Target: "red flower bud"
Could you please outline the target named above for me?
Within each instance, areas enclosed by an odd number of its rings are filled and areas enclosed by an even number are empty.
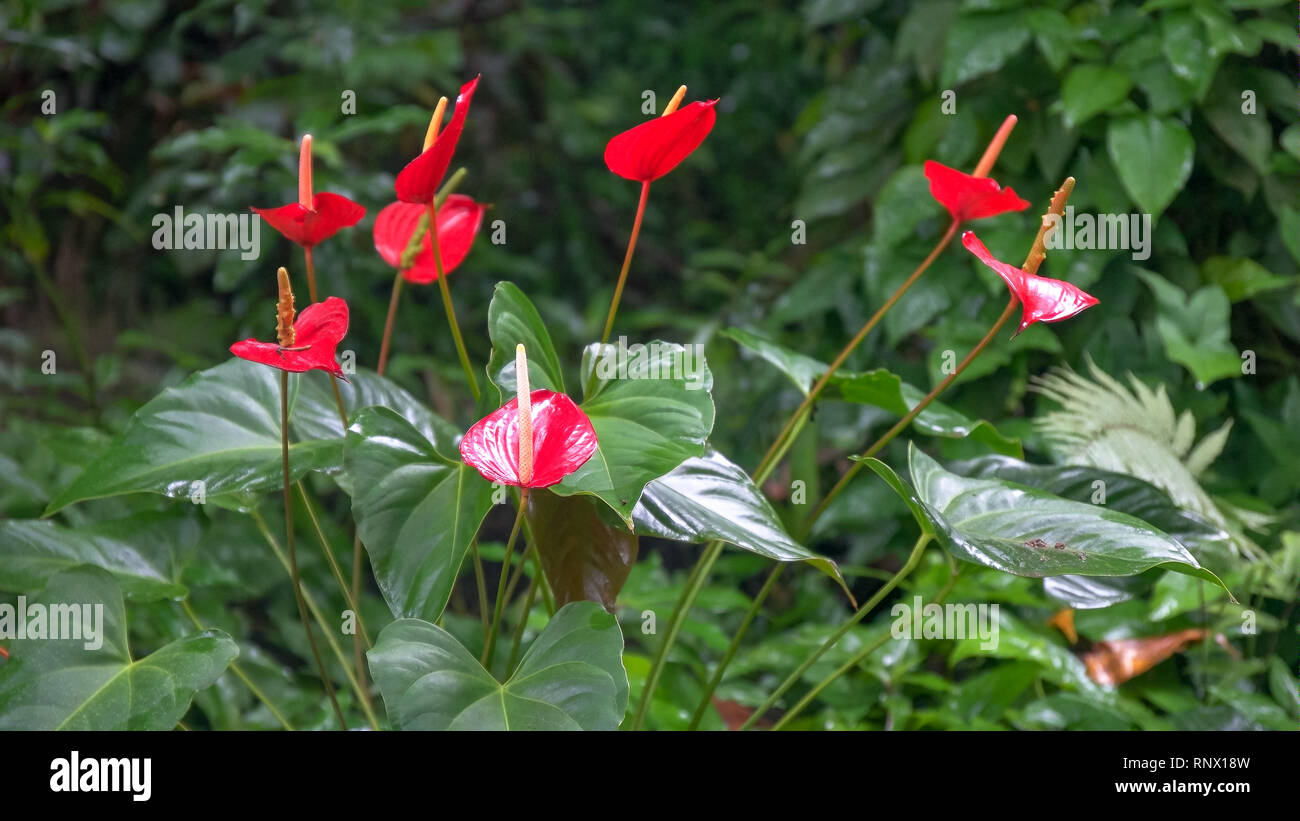
[[[403,202],[427,204],[433,200],[451,162],[467,116],[472,98],[480,78],[476,77],[461,88],[457,99],[453,118],[447,128],[437,133],[432,143],[418,156],[407,164],[397,177],[395,187],[397,198]],[[437,123],[433,123],[430,130],[436,129]]]
[[[1098,299],[1069,283],[1028,273],[1022,269],[995,259],[972,230],[962,234],[962,244],[982,262],[996,272],[1023,306],[1022,320],[1016,333],[1022,332],[1034,322],[1055,322],[1067,319],[1098,303]]]

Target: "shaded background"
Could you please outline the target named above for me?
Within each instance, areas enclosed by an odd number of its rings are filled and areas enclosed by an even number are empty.
[[[1176,409],[1191,409],[1202,433],[1236,418],[1225,452],[1202,481],[1218,495],[1276,517],[1278,532],[1300,521],[1300,297],[1295,286],[1300,249],[1295,9],[1287,2],[890,2],[886,0],[699,4],[577,3],[37,2],[17,1],[0,10],[0,201],[3,207],[0,295],[0,512],[34,517],[96,431],[113,431],[161,388],[225,359],[232,340],[269,333],[276,266],[301,274],[301,252],[266,229],[259,261],[241,261],[238,251],[155,251],[150,243],[154,213],[242,211],[295,200],[297,140],[306,131],[316,138],[316,190],[343,193],[367,206],[367,218],[317,249],[320,291],[348,299],[354,319],[344,346],[373,367],[393,274],[373,250],[370,231],[398,170],[418,152],[432,106],[478,72],[484,75],[454,165],[470,171],[461,191],[494,205],[486,219],[506,222],[504,246],[481,239],[450,282],[473,362],[487,361],[486,311],[493,284],[508,278],[535,300],[572,372],[581,346],[599,334],[635,208],[638,186],[608,173],[601,156],[609,137],[641,121],[642,92],[655,91],[660,108],[681,82],[692,99],[720,97],[717,126],[702,148],[654,188],[615,334],[707,343],[719,414],[712,443],[749,469],[798,401],[782,376],[716,332],[746,326],[825,361],[914,267],[947,225],[918,168],[927,157],[969,170],[1006,113],[1021,117],[994,174],[1032,202],[1030,210],[975,226],[995,255],[1018,260],[1060,178],[1076,176],[1076,209],[1117,213],[1150,211],[1148,190],[1191,166],[1156,222],[1153,257],[1136,264],[1125,251],[1052,253],[1044,270],[1097,294],[1102,305],[1067,323],[996,343],[944,400],[1035,445],[1028,378],[1055,363],[1085,364],[1165,385]],[[942,351],[968,349],[1003,307],[1003,285],[959,250],[949,250],[849,362],[852,368],[886,367],[923,388],[939,381]],[[447,417],[468,425],[471,407],[434,289],[407,287],[389,373]],[[816,488],[891,420],[882,411],[827,403],[791,462]],[[817,548],[851,565],[868,565],[903,543],[893,504],[878,493],[836,513]],[[1185,158],[1178,143],[1116,144],[1116,127],[1143,116],[1180,125],[1194,141]],[[796,617],[827,612],[822,580],[810,579],[773,600]],[[1257,374],[1205,373],[1224,348],[1256,352]],[[1135,265],[1184,290],[1184,304],[1160,304]],[[752,557],[740,557],[720,586],[751,585]],[[670,567],[694,560],[696,547],[667,550]],[[1242,90],[1254,92],[1258,115],[1241,117]],[[41,374],[41,353],[57,352],[58,373]],[[781,501],[791,477],[781,474],[766,489]],[[56,92],[57,114],[40,114],[44,90]],[[793,221],[805,221],[807,244],[791,243]],[[956,114],[941,112],[943,91],[955,90]],[[949,442],[944,455],[968,455],[972,444]],[[1079,66],[1113,68],[1103,84]],[[356,114],[340,111],[347,90],[355,92]]]

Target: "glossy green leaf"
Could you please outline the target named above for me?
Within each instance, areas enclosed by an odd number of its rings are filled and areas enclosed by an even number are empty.
[[[722,336],[732,339],[743,347],[755,353],[774,366],[789,378],[802,395],[807,396],[817,380],[827,370],[827,365],[814,358],[793,351],[751,331],[738,328],[729,328],[719,332]]]
[[[515,672],[503,683],[498,682],[451,634],[428,622],[404,618],[384,628],[368,655],[372,674],[379,688],[394,728],[413,730],[615,730],[624,718],[628,696],[628,680],[622,662],[623,638],[616,619],[593,602],[574,602],[559,610],[528,649]]]
[[[702,455],[716,415],[711,395],[712,377],[702,353],[697,348],[656,341],[645,345],[627,346],[627,356],[621,358],[615,345],[604,346],[602,355],[596,355],[596,345],[589,346],[583,361],[584,382],[595,369],[591,392],[580,406],[592,422],[599,442],[597,451],[581,468],[550,489],[559,495],[594,494],[611,507],[631,530],[632,512],[647,483],[672,471],[687,459]]]
[[[488,311],[488,328],[493,347],[488,367],[489,376],[499,391],[502,404],[516,395],[515,359],[517,343],[524,344],[528,357],[530,385],[533,390],[544,389],[565,393],[564,381],[559,359],[545,325],[533,304],[518,287],[509,282],[497,282]]]
[[[178,386],[167,389],[137,411],[109,448],[48,504],[46,516],[78,501],[129,493],[152,492],[175,498],[189,497],[201,488],[208,499],[224,494],[271,490],[282,486],[279,374],[274,368],[234,359],[192,376]],[[291,478],[337,465],[342,450],[339,440],[307,440],[290,443]],[[291,411],[298,392],[299,376],[290,375]]]
[[[1180,543],[1140,519],[1098,506],[1067,500],[1040,490],[998,479],[972,479],[952,474],[912,444],[908,451],[914,491],[898,480],[910,508],[930,522],[939,539],[954,557],[1024,577],[1043,577],[1070,574],[1089,576],[1131,576],[1157,567],[1184,573],[1224,586],[1217,576],[1202,567]],[[879,475],[890,469],[877,460],[868,462]]]
[[[1213,256],[1206,260],[1201,267],[1202,276],[1208,282],[1219,285],[1232,303],[1252,298],[1258,294],[1294,285],[1300,282],[1300,278],[1281,276],[1273,273],[1258,263],[1248,258]]]
[[[458,459],[457,442],[461,433],[455,426],[433,413],[415,397],[395,383],[369,369],[359,369],[345,382],[339,379],[338,386],[349,421],[363,407],[382,406],[397,412],[433,443],[438,452],[448,459]],[[342,438],[345,433],[328,375],[312,372],[302,381],[291,419],[291,427],[297,437],[304,440]]]
[[[1094,116],[1115,107],[1127,97],[1132,85],[1129,74],[1121,70],[1098,64],[1080,64],[1071,69],[1062,86],[1062,105],[1064,121],[1067,127],[1076,128]]]
[[[805,561],[844,585],[836,563],[810,551],[790,537],[773,508],[744,470],[716,451],[710,450],[702,457],[689,459],[672,472],[648,484],[633,514],[637,531],[645,535],[696,543],[720,540],[773,560],[784,562]]]
[[[396,412],[380,407],[363,409],[353,418],[344,447],[344,469],[355,489],[351,505],[361,539],[369,555],[380,590],[394,616],[436,620],[442,614],[472,539],[492,505],[492,486],[471,467],[442,457],[433,444]]]
[[[1218,61],[1211,52],[1202,23],[1190,11],[1178,10],[1161,16],[1161,42],[1164,54],[1175,75],[1191,87],[1195,98],[1199,98],[1208,87],[1218,66]]]
[[[1107,132],[1107,148],[1110,159],[1125,189],[1143,211],[1157,218],[1181,190],[1189,177],[1193,166],[1194,144],[1188,129],[1174,118],[1143,114],[1111,119]]]
[[[162,518],[156,514],[142,514],[126,520],[77,529],[68,528],[48,520],[0,520],[0,589],[18,593],[41,589],[56,573],[81,565],[98,567],[112,574],[128,598],[145,601],[185,597],[187,589],[173,579],[173,547],[148,531]]]
[[[1137,269],[1139,275],[1155,293],[1158,308],[1156,327],[1170,359],[1186,367],[1202,387],[1224,378],[1242,375],[1242,361],[1230,338],[1230,303],[1223,289],[1216,285],[1208,285],[1188,296],[1176,285],[1155,273]]]
[[[924,399],[927,393],[905,382],[883,368],[858,374],[836,374],[831,383],[845,400],[880,407],[900,417],[911,411]],[[1019,440],[1003,435],[990,423],[984,420],[973,420],[938,400],[932,402],[914,418],[912,426],[919,431],[929,435],[950,438],[971,438],[988,446],[997,453],[1019,457],[1024,453]]]
[[[143,658],[133,659],[127,647],[127,625],[121,592],[111,576],[98,568],[81,567],[55,574],[44,592],[28,601],[29,616],[32,605],[79,605],[102,606],[102,622],[97,639],[91,640],[84,621],[79,639],[18,640],[9,644],[10,660],[0,667],[0,729],[55,730],[172,730],[187,710],[196,692],[213,684],[239,652],[236,643],[222,631],[208,630],[171,642]],[[87,640],[100,646],[87,649]]]
[[[1164,491],[1134,476],[1085,466],[1065,465],[1035,465],[1000,456],[986,456],[949,465],[954,473],[973,478],[998,478],[1036,488],[1073,501],[1105,506],[1145,521],[1176,539],[1204,566],[1226,567],[1235,554],[1231,535],[1196,512],[1179,508]],[[1151,588],[1155,580],[1149,574],[1138,577],[1104,577],[1058,576],[1044,579],[1044,590],[1051,597],[1075,609],[1096,609],[1127,600]]]
[[[883,368],[859,373],[839,371],[833,376],[822,396],[881,408],[902,418],[922,400],[926,393]],[[952,438],[972,438],[987,445],[996,452],[1017,457],[1024,456],[1019,440],[1003,435],[985,420],[972,420],[940,401],[933,401],[912,422],[913,427],[924,434]],[[775,366],[788,377],[805,397],[827,368],[826,364],[783,347],[752,332],[731,328],[722,333]]]
[[[585,600],[599,603],[612,612],[618,596],[637,557],[639,539],[620,524],[609,524],[598,516],[595,500],[581,496],[562,497],[540,488],[530,492],[527,514],[532,538],[542,560],[543,571],[559,605]]]
[[[949,29],[945,46],[941,85],[945,88],[951,88],[979,76],[997,71],[1028,42],[1031,33],[1024,11],[1016,10],[997,13],[961,13]]]

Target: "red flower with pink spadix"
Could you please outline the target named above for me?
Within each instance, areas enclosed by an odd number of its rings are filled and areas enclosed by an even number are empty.
[[[336,360],[336,347],[347,332],[349,317],[348,305],[339,297],[330,297],[320,303],[310,305],[294,317],[294,301],[286,269],[282,267],[278,271],[279,298],[277,302],[277,343],[264,343],[251,338],[231,345],[230,351],[239,358],[273,367],[285,371],[298,373],[320,369],[346,381],[342,367]]]
[[[431,234],[425,231],[418,254],[403,268],[403,257],[421,220],[428,212],[426,205],[398,201],[387,205],[377,216],[374,228],[374,244],[381,257],[392,266],[401,269],[401,274],[407,281],[418,284],[428,284],[436,281],[438,275],[433,253]],[[444,273],[450,273],[465,259],[482,224],[486,206],[465,195],[451,194],[437,210],[437,233]]]
[[[427,204],[433,200],[443,178],[447,171],[461,135],[473,95],[480,79],[480,75],[464,85],[460,89],[452,119],[446,129],[441,129],[442,117],[446,107],[446,98],[441,99],[436,109],[427,132],[422,153],[406,165],[396,178],[394,191],[401,202]]]
[[[607,167],[614,173],[627,179],[648,183],[666,175],[701,145],[715,124],[717,99],[694,102],[678,109],[687,87],[681,85],[662,115],[615,136],[607,144],[604,156]]]
[[[308,133],[301,140],[299,171],[299,201],[275,208],[263,209],[252,207],[271,227],[293,242],[307,248],[311,248],[342,229],[356,224],[365,214],[365,208],[344,196],[327,192],[314,195],[312,184],[312,160],[311,155],[312,137]]]
[[[547,390],[530,391],[526,355],[521,343],[516,349],[517,397],[473,425],[461,440],[459,447],[463,460],[475,468],[487,481],[526,488],[542,488],[554,485],[586,463],[597,449],[597,437],[589,418],[568,396]]]
[[[1071,318],[1100,301],[1096,298],[1070,283],[1029,273],[1020,268],[997,260],[971,230],[962,234],[962,244],[982,262],[996,272],[1023,306],[1022,320],[1016,334],[1022,332],[1034,322],[1056,322]]]
[[[929,181],[932,196],[946,208],[955,221],[962,222],[995,216],[1006,212],[1024,210],[1031,204],[1017,195],[1011,187],[1003,188],[994,180],[986,176],[969,175],[934,161],[925,161],[924,172]]]

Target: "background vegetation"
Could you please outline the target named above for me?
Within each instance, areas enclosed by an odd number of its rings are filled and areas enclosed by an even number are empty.
[[[638,187],[609,173],[600,158],[607,138],[641,120],[642,91],[721,99],[715,132],[680,169],[655,185],[618,326],[628,337],[706,343],[719,412],[712,442],[743,466],[752,468],[800,397],[784,375],[719,332],[738,326],[825,362],[909,273],[947,225],[919,170],[926,158],[969,170],[1006,113],[1021,117],[994,173],[1033,204],[978,227],[994,254],[1016,259],[1062,176],[1075,175],[1077,210],[1154,215],[1152,257],[1137,263],[1126,251],[1052,252],[1044,271],[1098,295],[1101,305],[1070,322],[995,343],[943,401],[1021,441],[1030,462],[1061,460],[1032,420],[1059,407],[1028,387],[1055,363],[1137,376],[1224,448],[1193,480],[1265,559],[1215,568],[1257,620],[1258,634],[1243,636],[1241,610],[1190,581],[1161,579],[1125,603],[1077,614],[1082,643],[1197,627],[1225,634],[1245,657],[1237,660],[1209,642],[1110,693],[1081,676],[1067,639],[1044,623],[1057,608],[1040,581],[969,569],[949,598],[1003,604],[1017,632],[993,658],[958,642],[896,641],[827,690],[799,726],[921,728],[993,727],[1294,728],[1300,538],[1300,203],[1294,6],[1271,0],[1084,2],[830,0],[654,6],[635,3],[203,2],[15,0],[0,10],[4,96],[0,116],[0,269],[0,516],[32,519],[145,400],[194,371],[225,361],[232,340],[267,333],[275,266],[300,262],[293,246],[266,230],[255,264],[232,252],[158,252],[149,243],[152,215],[182,204],[188,211],[234,212],[293,200],[298,136],[315,135],[318,186],[366,204],[367,219],[317,250],[321,289],[353,306],[347,347],[367,366],[376,359],[392,273],[373,250],[370,229],[400,167],[417,152],[433,103],[478,72],[484,75],[455,165],[472,169],[461,190],[489,203],[508,233],[503,246],[481,240],[451,282],[473,362],[487,361],[486,310],[496,281],[512,280],[538,304],[559,349],[573,355],[599,332],[636,202]],[[58,521],[78,528],[140,512],[158,519],[146,539],[169,542],[199,617],[238,638],[243,666],[300,726],[329,725],[328,709],[313,681],[287,581],[246,515],[133,495],[65,508]],[[923,389],[939,381],[944,350],[967,351],[1002,309],[1002,285],[960,250],[948,250],[847,364],[852,371],[885,367]],[[717,694],[728,703],[704,725],[720,727],[732,705],[753,707],[849,614],[845,599],[821,573],[798,567],[783,576]],[[715,662],[767,571],[760,557],[728,551],[690,618],[651,709],[649,727],[684,727]],[[861,600],[899,565],[914,535],[907,511],[869,474],[839,500],[808,546],[839,561]],[[793,529],[809,509],[789,500],[797,480],[812,501],[894,417],[869,406],[826,401],[767,490]],[[461,372],[432,288],[408,288],[389,374],[452,420],[471,419]],[[644,609],[668,617],[699,546],[648,540],[620,600],[634,704],[656,639],[639,631]],[[276,726],[230,675],[198,697],[185,723],[216,728]],[[167,601],[131,605],[133,642],[156,647],[191,629],[182,611]],[[885,606],[807,674],[813,683],[890,626]],[[347,498],[322,480],[326,528],[345,562],[351,553]],[[931,598],[949,581],[949,563],[933,550],[901,595]],[[989,452],[975,439],[921,439],[931,453],[954,460]],[[321,594],[333,588],[324,562],[311,556],[305,576]],[[389,615],[373,590],[366,607],[374,631]],[[447,618],[476,624],[476,610],[462,599]],[[1153,437],[1177,449],[1175,430],[1158,422]],[[57,94],[57,114],[40,114],[44,89]],[[901,438],[884,455],[896,467],[906,462]],[[57,374],[41,373],[44,350],[57,352]],[[1244,90],[1253,92],[1258,114],[1241,116]],[[955,91],[956,115],[941,113],[943,91]],[[807,243],[791,243],[793,221],[805,221]],[[1255,373],[1242,374],[1241,351],[1254,353]],[[341,113],[346,90],[355,91],[356,114]],[[490,519],[503,539],[510,516]]]

